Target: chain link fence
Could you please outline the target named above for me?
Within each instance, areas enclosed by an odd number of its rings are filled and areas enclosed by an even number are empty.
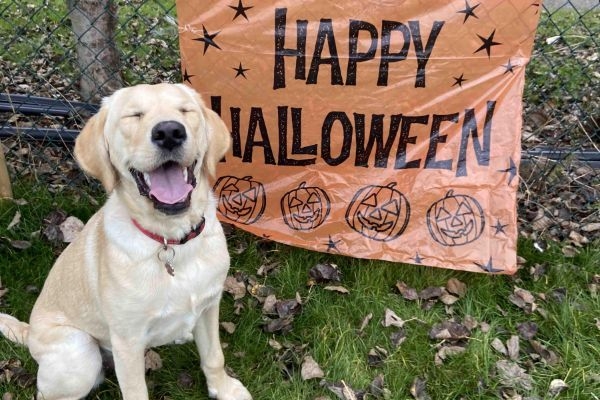
[[[5,0],[0,5],[0,33],[3,41],[0,45],[0,135],[14,189],[40,184],[57,193],[67,191],[97,195],[99,187],[81,175],[70,156],[71,143],[88,117],[96,111],[99,99],[121,85],[183,81],[179,60],[177,19],[174,0]],[[600,2],[596,0],[548,0],[544,5],[534,2],[542,14],[532,61],[528,67],[524,103],[523,156],[520,197],[521,235],[533,238],[549,238],[577,246],[600,238],[600,63]]]

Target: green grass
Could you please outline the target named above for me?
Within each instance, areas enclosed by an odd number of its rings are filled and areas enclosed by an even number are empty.
[[[515,277],[491,276],[385,262],[361,260],[306,251],[276,244],[265,244],[238,230],[229,239],[233,256],[231,274],[240,271],[252,276],[263,263],[276,261],[280,264],[275,273],[257,280],[274,288],[278,299],[294,298],[298,292],[304,302],[302,312],[295,318],[292,330],[285,334],[264,333],[261,306],[248,295],[241,301],[245,306],[239,316],[234,314],[234,302],[229,294],[224,294],[220,320],[235,322],[237,329],[233,334],[221,333],[228,365],[250,389],[256,399],[312,399],[322,396],[336,397],[316,381],[302,381],[297,364],[290,379],[279,366],[283,350],[278,351],[269,346],[269,338],[288,346],[305,346],[303,350],[291,358],[301,359],[303,354],[310,354],[320,365],[328,382],[344,382],[356,389],[366,389],[375,376],[383,374],[392,399],[412,398],[409,391],[415,377],[426,379],[428,392],[432,399],[496,399],[502,386],[495,374],[495,363],[504,358],[489,345],[495,337],[505,341],[517,332],[517,325],[531,320],[540,326],[536,339],[560,357],[560,361],[552,366],[532,359],[524,350],[528,343],[522,339],[519,363],[533,377],[534,389],[520,394],[545,398],[552,379],[563,379],[570,387],[558,398],[571,399],[594,399],[600,391],[600,332],[594,319],[600,317],[600,297],[592,295],[588,287],[600,263],[600,246],[596,244],[585,248],[574,258],[565,258],[558,247],[552,247],[544,253],[538,253],[528,241],[521,241],[519,252],[529,262]],[[2,299],[1,311],[26,319],[37,296],[26,290],[29,285],[41,286],[53,261],[60,250],[40,238],[31,238],[31,233],[40,230],[44,216],[58,207],[85,220],[96,207],[71,194],[52,197],[42,187],[15,185],[16,196],[28,200],[24,206],[5,202],[0,208],[0,237],[32,241],[32,246],[25,250],[12,249],[3,239],[0,249],[0,278],[9,291]],[[489,332],[474,328],[465,353],[451,357],[440,366],[434,364],[437,341],[429,340],[428,333],[432,326],[450,318],[441,302],[429,310],[423,310],[420,303],[404,300],[395,289],[396,281],[403,281],[419,290],[432,286],[444,286],[451,277],[467,283],[468,293],[453,306],[454,317],[460,321],[467,315],[490,326]],[[207,394],[194,344],[157,348],[165,366],[160,370],[147,375],[152,399],[207,399]],[[307,286],[308,272],[317,262],[331,262],[338,265],[343,274],[342,284],[351,292],[346,295],[324,290],[323,285]],[[546,318],[538,313],[527,315],[507,300],[515,286],[546,295],[546,300],[537,299],[537,304],[546,311]],[[393,328],[384,328],[380,323],[388,307],[404,320],[419,319],[405,323],[407,340],[395,349],[390,339]],[[0,340],[0,360],[19,359],[29,373],[35,373],[37,366],[23,347]],[[90,395],[90,399],[120,399],[115,376],[109,372],[106,383]],[[371,367],[367,361],[367,352],[376,345],[386,349],[389,355],[381,367]],[[19,399],[29,399],[34,389],[1,382],[0,394],[10,391]],[[529,265],[545,264],[548,272],[536,281],[529,273]],[[189,373],[195,382],[191,388],[182,388],[177,377],[183,372]],[[22,214],[21,223],[10,231],[5,230],[17,210]],[[374,315],[361,336],[357,332],[365,316],[370,313]],[[555,301],[551,293],[562,287],[566,294],[562,302]],[[241,254],[233,250],[245,247]]]

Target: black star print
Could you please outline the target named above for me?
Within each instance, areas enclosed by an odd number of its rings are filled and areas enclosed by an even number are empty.
[[[332,250],[339,251],[337,248],[337,244],[341,242],[341,240],[334,241],[331,236],[332,235],[329,235],[329,239],[327,244],[327,252],[329,252]]]
[[[462,88],[462,83],[468,80],[464,78],[464,73],[459,77],[454,77],[452,78],[456,81],[455,82],[452,86],[456,86],[457,85]]]
[[[184,69],[183,78],[183,80],[191,84],[191,78],[195,76],[196,75],[192,75],[188,74],[188,73],[187,69]]]
[[[483,264],[475,263],[478,267],[487,272],[490,273],[502,272],[504,270],[500,269],[494,268],[492,260],[492,258],[491,256],[487,264]]]
[[[478,34],[477,36],[482,40],[483,44],[482,46],[477,49],[474,53],[476,53],[480,51],[485,49],[488,56],[489,58],[491,55],[491,47],[496,45],[500,45],[503,43],[495,42],[493,40],[495,33],[495,28],[494,30],[487,39]]]
[[[418,252],[417,251],[416,255],[414,255],[416,256],[411,259],[417,264],[422,264],[423,259],[420,256]]]
[[[466,14],[463,23],[464,25],[470,16],[477,18],[479,17],[474,13],[474,10],[481,4],[479,3],[472,7],[469,4],[467,0],[465,0],[465,7],[467,7],[463,10],[457,12]]]
[[[502,65],[505,69],[504,75],[505,74],[507,74],[509,72],[513,74],[514,74],[514,69],[519,66],[518,65],[514,65],[512,64],[510,59],[509,59],[507,64],[503,65]]]
[[[517,167],[512,158],[509,159],[510,165],[509,163],[509,168],[501,170],[498,170],[498,172],[508,173],[509,175],[509,179],[508,184],[509,186],[512,182],[512,181],[517,174]]]
[[[239,77],[237,76],[241,76],[246,79],[247,79],[246,75],[245,74],[246,71],[249,71],[249,69],[244,69],[240,61],[239,65],[240,66],[236,68],[234,67],[231,68],[236,71],[236,75],[235,78]]]
[[[192,40],[204,42],[204,50],[203,54],[205,54],[207,50],[210,46],[212,46],[220,50],[222,49],[215,43],[214,39],[220,32],[220,31],[216,33],[210,35],[204,26],[203,24],[203,37],[194,39]]]
[[[501,220],[497,220],[497,224],[492,227],[496,229],[495,234],[497,235],[501,233],[506,235],[504,228],[508,226],[508,224],[503,224],[499,221]]]
[[[230,8],[236,10],[236,14],[233,18],[234,21],[239,15],[243,16],[247,21],[248,19],[248,18],[245,12],[245,11],[250,9],[254,7],[253,6],[245,7],[243,6],[242,1],[243,0],[238,0],[238,5],[236,6],[227,6]]]

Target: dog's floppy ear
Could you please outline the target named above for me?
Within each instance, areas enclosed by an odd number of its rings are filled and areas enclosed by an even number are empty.
[[[107,114],[107,107],[102,107],[99,112],[90,119],[86,124],[76,140],[74,149],[75,157],[82,169],[88,174],[100,180],[106,191],[110,193],[113,189],[116,183],[117,176],[109,156],[108,147],[104,135],[104,126],[106,122]]]
[[[231,143],[231,135],[227,127],[218,114],[207,107],[203,106],[203,110],[206,121],[208,140],[208,151],[204,158],[204,166],[208,172],[213,177],[215,177],[218,162],[223,158],[230,147]]]

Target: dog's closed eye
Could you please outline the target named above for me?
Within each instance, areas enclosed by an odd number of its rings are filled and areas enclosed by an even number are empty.
[[[122,117],[125,118],[136,118],[138,119],[144,116],[144,113],[140,112],[135,112],[128,114]]]

